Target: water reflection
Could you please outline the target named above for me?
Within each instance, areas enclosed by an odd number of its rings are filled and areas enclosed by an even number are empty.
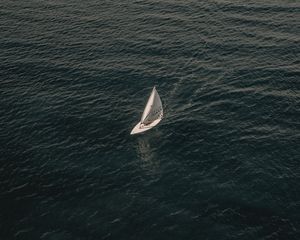
[[[142,135],[137,138],[137,154],[140,160],[140,167],[148,173],[146,174],[155,175],[160,173],[160,158],[158,154],[158,148],[159,144],[157,141],[157,137],[159,140],[159,135],[158,137],[156,133],[151,135]]]

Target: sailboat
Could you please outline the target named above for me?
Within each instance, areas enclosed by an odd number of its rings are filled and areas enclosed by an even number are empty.
[[[155,86],[154,86],[143,113],[140,121],[132,130],[130,134],[132,135],[135,134],[141,133],[146,131],[149,130],[155,126],[162,120],[163,116],[163,109],[161,100]]]

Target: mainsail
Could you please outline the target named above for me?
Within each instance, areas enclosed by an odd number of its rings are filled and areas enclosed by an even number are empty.
[[[162,119],[163,117],[163,109],[161,100],[155,87],[154,87],[148,100],[145,108],[140,122],[132,129],[131,134],[134,134],[141,133],[150,129],[157,125]]]
[[[148,124],[154,121],[154,120],[161,119],[163,116],[163,112],[162,103],[159,95],[155,87],[154,87],[150,96],[147,103],[141,119],[141,123],[144,124]]]

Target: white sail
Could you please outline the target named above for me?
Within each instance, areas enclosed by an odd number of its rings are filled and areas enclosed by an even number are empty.
[[[162,103],[159,95],[155,87],[154,87],[150,96],[147,103],[141,119],[141,123],[146,124],[148,124],[154,121],[163,117],[163,112]]]
[[[150,129],[155,126],[160,122],[163,117],[163,109],[161,100],[159,95],[155,87],[154,87],[148,100],[142,116],[141,120],[134,128],[131,133],[132,134],[143,132]]]

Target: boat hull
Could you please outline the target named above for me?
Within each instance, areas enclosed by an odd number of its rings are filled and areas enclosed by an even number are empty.
[[[136,125],[132,130],[130,134],[132,135],[141,133],[151,129],[159,123],[162,119],[158,119],[156,120],[155,120],[149,124],[148,125],[144,125],[140,122],[137,124]]]

